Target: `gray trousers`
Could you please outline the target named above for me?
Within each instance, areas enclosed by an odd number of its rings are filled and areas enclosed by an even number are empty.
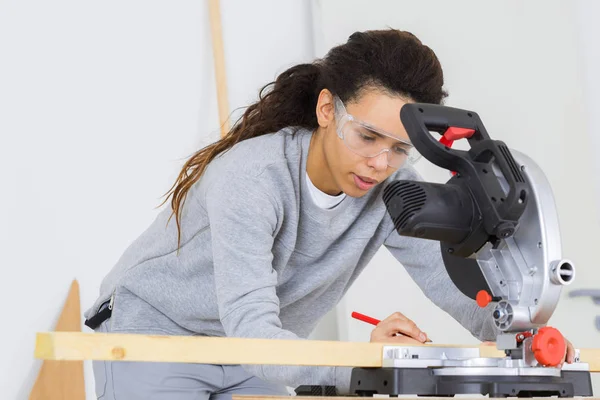
[[[97,399],[110,400],[135,400],[139,399],[150,400],[230,400],[233,394],[262,395],[281,395],[286,396],[290,394],[285,386],[264,381],[248,373],[240,365],[220,365],[177,363],[138,362],[92,361]],[[97,332],[109,332],[110,319],[98,326]]]

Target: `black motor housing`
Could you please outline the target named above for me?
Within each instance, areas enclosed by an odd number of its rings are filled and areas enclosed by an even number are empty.
[[[408,103],[401,108],[400,117],[412,143],[420,154],[435,165],[453,172],[453,176],[444,184],[407,180],[392,181],[383,191],[383,200],[399,235],[408,236],[439,241],[445,267],[455,285],[467,296],[474,300],[479,290],[490,290],[475,258],[470,257],[488,243],[496,244],[502,239],[510,238],[517,229],[520,218],[528,204],[531,185],[504,142],[491,139],[476,112],[432,104]],[[455,128],[472,133],[465,137],[471,148],[467,151],[454,149],[435,139],[431,132],[443,134],[457,132]]]
[[[404,235],[430,239],[453,244],[463,242],[471,232],[473,220],[477,217],[475,207],[469,193],[464,191],[461,187],[456,185],[414,181],[398,180],[393,182],[385,188],[383,198],[396,229]]]
[[[396,228],[399,234],[437,240],[446,245],[453,244],[449,249],[456,256],[468,258],[486,243],[512,236],[516,230],[519,220],[527,205],[530,186],[507,146],[501,141],[491,139],[478,115],[472,111],[431,104],[409,103],[401,107],[400,118],[416,150],[431,162],[454,173],[446,184],[441,185],[425,182],[414,182],[414,186],[409,185],[409,181],[400,180],[391,182],[384,190],[384,200],[391,216],[397,219]],[[431,131],[443,134],[451,128],[469,129],[473,134],[466,139],[472,148],[467,151],[453,149],[441,143],[432,136]],[[403,190],[398,190],[403,186],[414,187],[415,195],[420,201],[402,194]],[[464,235],[467,226],[471,231]]]

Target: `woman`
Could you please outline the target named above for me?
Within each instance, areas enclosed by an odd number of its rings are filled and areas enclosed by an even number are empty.
[[[481,309],[456,289],[446,274],[437,242],[400,237],[394,230],[381,198],[384,182],[396,179],[420,179],[409,164],[416,157],[398,113],[407,102],[441,103],[445,96],[442,70],[435,53],[410,33],[391,30],[354,33],[345,44],[334,48],[321,60],[291,67],[261,91],[259,101],[249,107],[227,136],[196,153],[188,160],[169,194],[172,207],[161,212],[151,226],[128,248],[102,284],[99,298],[86,313],[87,323],[98,331],[174,335],[197,335],[286,339],[305,339],[318,322],[337,303],[380,247],[385,245],[402,264],[427,296],[481,340],[494,340],[496,334],[487,309]],[[286,394],[286,388],[306,384],[335,385],[342,394],[349,389],[350,368],[210,365],[176,363],[94,362],[98,398],[163,399],[231,398],[231,394]],[[428,336],[401,313],[394,313],[372,331],[371,341],[424,342]]]

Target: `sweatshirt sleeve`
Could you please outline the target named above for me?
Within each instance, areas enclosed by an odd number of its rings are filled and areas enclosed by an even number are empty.
[[[393,255],[404,267],[423,292],[432,302],[450,315],[477,338],[483,341],[495,341],[498,332],[491,316],[491,308],[495,306],[491,304],[484,308],[480,308],[475,301],[469,298],[458,289],[451,280],[444,266],[439,242],[431,240],[400,236],[393,228],[391,233],[384,244]]]
[[[219,314],[226,336],[230,337],[305,340],[283,327],[279,317],[280,307],[277,291],[278,275],[272,264],[274,237],[282,211],[275,197],[266,187],[260,177],[252,173],[226,174],[215,180],[205,194],[206,208],[210,225],[214,269],[215,285]],[[328,367],[266,365],[244,365],[245,370],[262,379],[293,387],[301,385],[334,385],[343,393],[349,385],[350,371],[344,368]]]

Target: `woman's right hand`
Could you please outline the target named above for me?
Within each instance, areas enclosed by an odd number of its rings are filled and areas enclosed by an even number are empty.
[[[379,323],[374,329],[371,334],[370,342],[385,342],[422,344],[428,340],[427,334],[421,331],[414,322],[399,312],[395,312]]]

